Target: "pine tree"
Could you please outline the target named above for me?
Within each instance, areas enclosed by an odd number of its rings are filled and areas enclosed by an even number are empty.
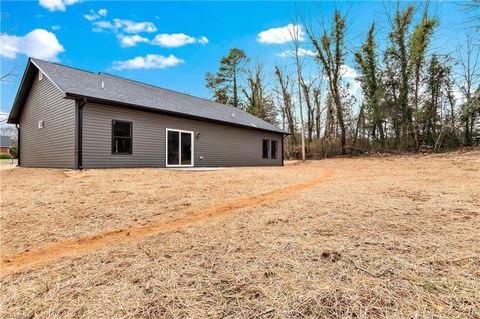
[[[220,64],[219,70],[216,74],[206,73],[206,87],[212,91],[214,100],[220,103],[226,104],[230,104],[236,107],[240,107],[241,102],[239,97],[240,87],[239,82],[241,81],[241,77],[245,74],[245,65],[248,61],[248,58],[243,50],[232,48],[229,52],[228,56],[222,58]]]

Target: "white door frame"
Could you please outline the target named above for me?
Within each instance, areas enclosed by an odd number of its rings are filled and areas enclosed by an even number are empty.
[[[166,128],[166,141],[165,145],[166,157],[165,159],[166,163],[166,167],[193,167],[194,165],[194,131],[183,130]],[[191,134],[191,164],[186,165],[178,164],[168,164],[168,132],[170,131],[179,133],[179,163],[181,163],[181,133],[187,133]]]

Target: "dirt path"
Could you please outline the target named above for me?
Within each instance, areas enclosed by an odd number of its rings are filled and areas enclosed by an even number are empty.
[[[308,189],[326,180],[333,175],[333,170],[329,169],[325,169],[324,173],[317,178],[309,181],[295,184],[255,196],[243,198],[227,202],[223,204],[203,209],[199,211],[191,212],[184,217],[161,223],[155,222],[142,226],[123,228],[97,235],[80,238],[72,240],[65,240],[50,244],[38,249],[21,253],[7,254],[2,254],[0,266],[2,278],[10,274],[37,266],[47,265],[61,258],[77,256],[78,254],[107,247],[112,245],[134,241],[143,237],[173,230],[184,227],[202,223],[212,218],[219,217],[243,208],[250,208],[278,201],[298,192]]]

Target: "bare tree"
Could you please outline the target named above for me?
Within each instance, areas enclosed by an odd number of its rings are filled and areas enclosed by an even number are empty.
[[[315,79],[307,83],[301,76],[300,82],[304,97],[305,101],[307,116],[307,124],[306,122],[307,130],[308,142],[310,143],[312,142],[315,123],[315,112],[314,103],[315,103],[313,95],[315,89],[312,89],[315,83]]]
[[[301,26],[297,24],[294,24],[293,27],[288,29],[291,39],[294,52],[296,71],[297,75],[298,95],[298,101],[300,116],[301,145],[302,159],[304,161],[306,160],[305,141],[305,130],[303,113],[302,96],[302,81],[303,83],[302,72],[303,62],[300,57],[301,41],[301,36],[300,32],[302,31]]]
[[[247,71],[247,87],[242,87],[242,91],[246,99],[245,103],[246,111],[274,125],[278,125],[278,121],[277,117],[278,113],[274,103],[271,93],[267,88],[264,82],[263,73],[263,63],[258,63],[254,66],[254,70]]]
[[[315,137],[320,140],[321,134],[321,119],[324,108],[321,107],[322,95],[322,88],[321,83],[320,85],[313,89],[313,101],[315,109],[314,121],[315,133]]]
[[[15,66],[13,66],[5,73],[1,75],[0,76],[0,82],[8,82],[10,77],[14,76],[14,74]]]
[[[282,111],[285,115],[290,134],[291,133],[294,144],[295,142],[296,128],[294,115],[293,114],[293,107],[292,103],[291,94],[289,90],[289,83],[290,81],[288,76],[285,76],[278,66],[275,66],[275,74],[277,77],[281,92],[283,103]]]
[[[475,88],[480,85],[480,48],[479,44],[475,42],[471,35],[467,35],[467,40],[458,45],[456,59],[459,67],[455,77],[455,83],[465,99],[465,102],[462,114],[462,120],[465,126],[464,138],[466,145],[472,145],[472,138],[471,134],[475,118],[475,112],[468,112]]]
[[[329,140],[331,138],[335,131],[335,127],[334,112],[335,112],[334,107],[334,103],[330,92],[329,91],[327,96],[326,103],[326,110],[327,110],[325,126],[324,134],[324,138],[325,140]]]
[[[480,29],[480,1],[478,0],[471,0],[460,4],[462,6],[464,11],[468,13],[473,13],[473,16],[467,21],[464,22],[469,23],[474,23],[475,28]]]
[[[314,36],[313,31],[307,28],[307,32],[313,44],[317,51],[317,60],[320,62],[324,69],[325,74],[327,75],[330,95],[336,109],[337,123],[340,129],[342,154],[345,154],[346,136],[346,128],[344,120],[344,110],[340,88],[341,84],[341,68],[344,62],[345,57],[344,40],[346,24],[345,17],[341,15],[337,9],[334,15],[334,21],[332,30],[328,33],[325,27],[323,28],[323,32],[319,40]]]

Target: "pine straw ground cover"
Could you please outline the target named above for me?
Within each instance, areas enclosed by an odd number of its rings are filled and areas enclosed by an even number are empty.
[[[2,318],[182,318],[256,318],[304,317],[309,318],[480,318],[480,150],[438,155],[371,157],[326,160],[277,168],[246,168],[207,172],[188,172],[164,170],[88,170],[84,172],[66,172],[59,170],[18,169],[1,172],[2,206],[2,252],[16,253],[73,237],[98,234],[115,228],[142,224],[149,220],[178,218],[194,210],[239,198],[253,196],[314,178],[326,170],[333,170],[333,175],[311,188],[290,194],[281,200],[236,210],[200,223],[97,250],[5,276],[1,280]]]

